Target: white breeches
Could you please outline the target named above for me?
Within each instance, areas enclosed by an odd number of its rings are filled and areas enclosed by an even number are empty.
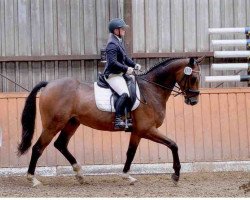
[[[105,79],[115,92],[121,96],[123,93],[127,93],[128,95],[129,96],[130,96],[129,93],[127,85],[125,80],[122,75],[123,74],[110,74],[108,79],[105,78]]]

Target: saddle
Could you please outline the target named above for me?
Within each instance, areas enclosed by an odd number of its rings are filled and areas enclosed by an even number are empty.
[[[109,101],[110,109],[105,108],[101,108],[101,106],[98,107],[100,110],[104,111],[115,112],[115,106],[114,106],[119,96],[109,85],[106,81],[104,77],[104,74],[99,73],[97,82],[95,82],[95,97],[96,101],[101,98],[104,100],[103,98],[108,97],[109,97]],[[128,103],[127,107],[127,111],[129,112],[136,109],[139,105],[140,95],[139,88],[137,84],[132,77],[131,77],[127,75],[123,75],[124,78],[127,84],[130,95],[130,100]],[[98,97],[99,95],[99,99]]]
[[[104,77],[104,74],[99,73],[98,76],[98,81],[94,83],[94,89],[96,105],[99,110],[110,112],[115,112],[115,109],[116,101],[119,97],[119,95],[112,89],[106,81]],[[124,75],[124,78],[126,81],[130,95],[130,99],[126,107],[125,118],[126,118],[130,115],[131,117],[131,111],[135,110],[139,105],[140,101],[140,94],[138,85],[134,80],[133,78],[127,75]]]

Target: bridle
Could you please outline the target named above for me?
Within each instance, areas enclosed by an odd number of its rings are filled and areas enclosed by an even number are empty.
[[[194,94],[190,96],[187,98],[191,98],[200,94],[200,91],[198,90],[190,89],[190,87],[188,87],[188,84],[190,84],[190,80],[192,77],[190,76],[194,73],[198,73],[199,76],[198,77],[200,82],[201,70],[202,69],[197,70],[193,70],[190,66],[186,66],[184,69],[184,73],[182,78],[180,82],[178,84],[180,85],[184,80],[184,85],[183,87],[188,89],[186,89],[180,93],[183,94],[185,97],[188,94]],[[199,67],[200,68],[199,64],[195,61],[195,62]],[[179,85],[178,89],[181,90],[180,86]],[[180,95],[178,94],[174,96]],[[175,87],[177,87],[176,85]]]
[[[186,96],[186,95],[191,93],[192,95],[186,98],[189,100],[190,100],[194,97],[200,94],[200,92],[201,91],[197,90],[190,89],[190,87],[184,90],[181,90],[181,87],[176,85],[174,87],[170,87],[163,85],[157,83],[141,77],[134,73],[134,75],[136,79],[140,79],[157,86],[170,91],[175,92],[174,97],[179,96],[177,95],[182,95]],[[193,70],[190,66],[186,66],[184,69],[183,77],[182,77],[180,82],[177,84],[180,85],[184,80],[184,87],[185,89],[187,85],[190,81],[191,75],[194,73],[198,73],[199,75],[199,80],[201,75],[201,70],[199,65],[195,60],[195,63],[199,66],[199,70]],[[176,88],[178,89],[175,89]]]

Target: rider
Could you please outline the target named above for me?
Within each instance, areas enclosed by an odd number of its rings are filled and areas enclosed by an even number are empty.
[[[106,48],[106,52],[107,60],[104,71],[105,78],[108,83],[113,90],[120,96],[116,103],[115,107],[116,111],[115,116],[115,129],[125,129],[125,123],[122,119],[123,114],[126,106],[126,103],[130,95],[128,89],[126,82],[123,76],[125,74],[131,75],[134,69],[140,70],[141,66],[133,62],[126,54],[124,45],[123,40],[124,35],[125,37],[125,29],[130,26],[125,23],[123,19],[116,18],[109,21],[109,28],[110,36]]]

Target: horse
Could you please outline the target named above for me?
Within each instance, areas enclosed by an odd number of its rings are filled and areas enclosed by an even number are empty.
[[[54,143],[54,147],[59,150],[72,166],[73,170],[76,174],[76,179],[83,184],[83,176],[82,169],[68,149],[68,143],[80,124],[99,130],[108,131],[115,131],[113,123],[114,117],[114,113],[101,111],[96,107],[95,100],[93,83],[88,83],[80,82],[73,78],[66,77],[61,79],[54,80],[50,82],[42,81],[35,86],[27,97],[21,117],[22,131],[22,136],[21,141],[18,145],[18,156],[25,154],[31,146],[35,127],[36,109],[36,94],[42,89],[39,100],[39,107],[42,124],[42,132],[36,143],[32,146],[32,152],[27,174],[27,179],[35,186],[42,184],[35,176],[35,170],[37,162],[44,150],[54,137],[60,132],[59,136]],[[158,129],[162,124],[165,117],[166,107],[166,103],[173,91],[184,96],[185,103],[192,106],[198,103],[199,95],[199,86],[201,69],[200,64],[205,57],[196,59],[192,58],[169,58],[158,63],[149,69],[135,75],[140,91],[142,98],[138,108],[131,112],[133,123],[133,129],[131,133],[128,148],[126,155],[126,160],[122,174],[132,185],[137,180],[129,174],[130,167],[141,139],[143,138],[165,145],[172,151],[174,172],[171,176],[172,181],[177,184],[179,180],[181,166],[178,153],[178,146],[174,141],[162,134]]]

